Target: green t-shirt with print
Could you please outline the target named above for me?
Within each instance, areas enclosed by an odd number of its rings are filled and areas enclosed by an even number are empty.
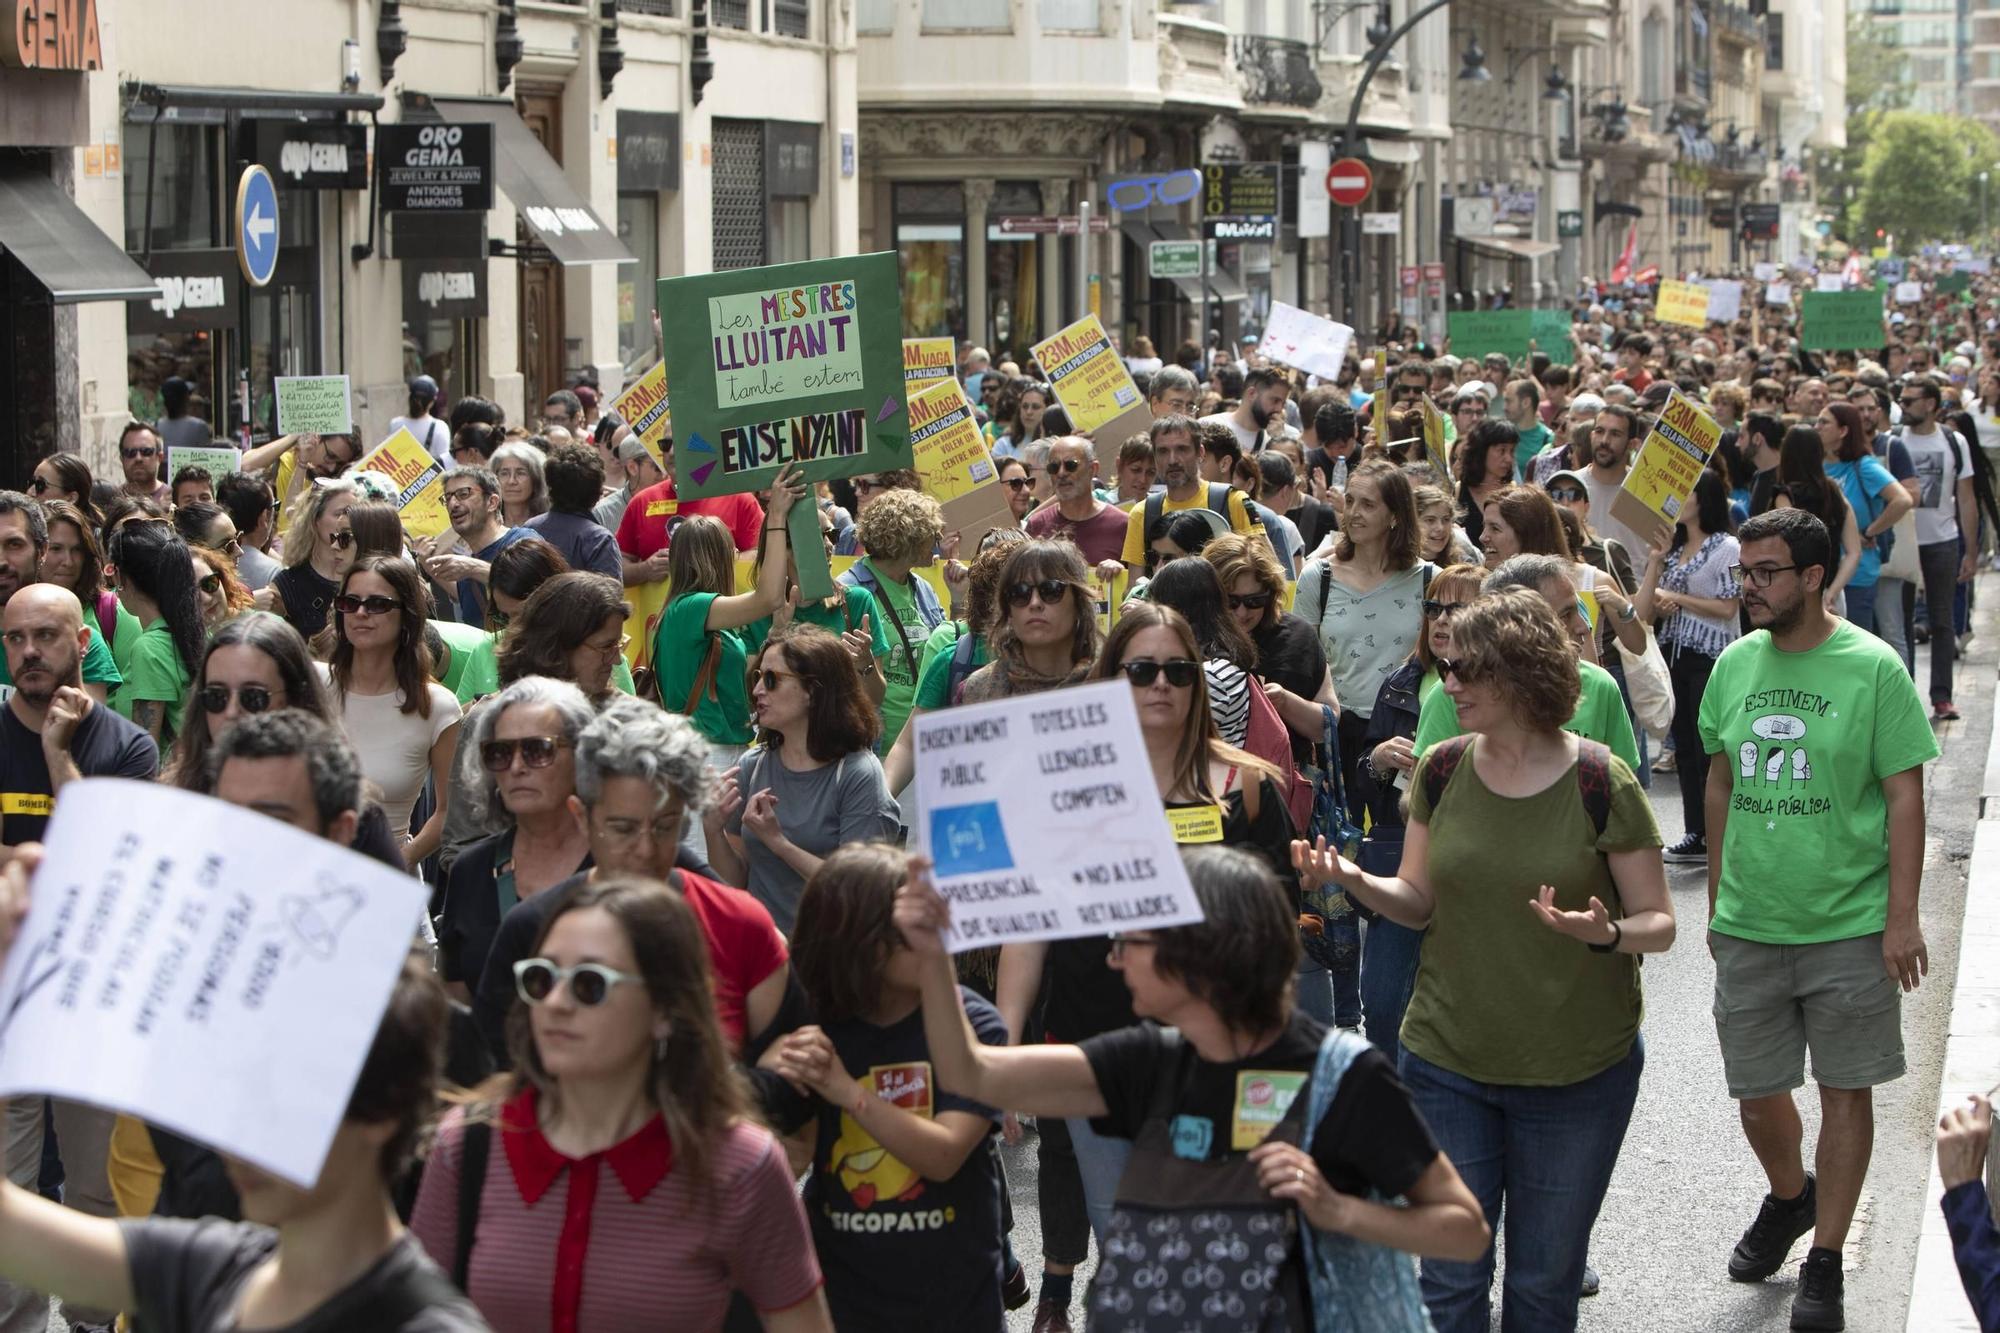
[[[1639,763],[1636,737],[1615,678],[1596,664],[1578,661],[1582,689],[1577,706],[1564,729],[1604,744],[1635,773]],[[1455,703],[1447,692],[1439,688],[1422,699],[1413,748],[1419,758],[1434,744],[1462,734]]]
[[[133,719],[134,706],[141,702],[157,702],[164,705],[164,721],[161,735],[162,749],[178,733],[191,677],[178,655],[173,638],[162,621],[154,621],[138,636],[130,662],[130,672],[109,699],[112,709],[129,720]]]
[[[1914,683],[1888,644],[1841,619],[1828,640],[1808,652],[1784,652],[1765,630],[1750,633],[1728,647],[1715,662],[1701,705],[1698,723],[1704,751],[1726,756],[1732,787],[1712,930],[1746,940],[1787,945],[1839,941],[1884,930],[1890,877],[1883,779],[1935,759],[1941,751]]]
[[[917,658],[928,638],[914,595],[908,587],[877,575],[876,586],[894,612],[893,618],[885,614],[883,618],[890,621],[886,629],[887,654],[883,661],[886,689],[880,708],[884,739],[878,747],[882,754],[899,734],[914,704],[917,682]],[[896,629],[896,618],[909,637],[906,651]]]
[[[671,599],[662,617],[655,641],[655,664],[661,703],[671,711],[683,711],[709,649],[710,632],[705,624],[716,593],[686,593]],[[746,678],[747,656],[742,639],[733,631],[714,631],[713,636],[721,645],[712,688],[704,690],[689,714],[698,731],[711,743],[745,745],[752,739]]]
[[[793,623],[814,625],[838,636],[860,628],[865,618],[869,624],[872,640],[871,652],[878,659],[885,659],[891,650],[886,618],[881,612],[872,593],[865,587],[840,584],[837,590],[846,593],[842,606],[829,607],[823,602],[816,602],[797,608],[793,613]],[[738,631],[748,655],[753,656],[761,651],[771,632],[772,618],[765,617]]]
[[[106,646],[100,634],[93,633],[81,664],[81,676],[84,683],[101,685],[106,688],[108,698],[113,697],[124,679],[111,649]],[[13,685],[11,673],[4,653],[0,651],[0,685]],[[135,642],[139,635],[135,630],[133,637]]]

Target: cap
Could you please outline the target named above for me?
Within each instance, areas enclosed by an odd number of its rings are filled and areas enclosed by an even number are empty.
[[[1459,387],[1452,398],[1454,407],[1474,398],[1484,399],[1490,403],[1492,396],[1491,388],[1482,381],[1473,381]]]
[[[586,411],[594,409],[598,400],[597,390],[589,384],[580,384],[573,390]]]
[[[649,456],[650,452],[637,434],[633,433],[628,435],[616,445],[616,457],[622,462],[635,461],[644,456]]]
[[[1658,380],[1649,385],[1639,399],[1640,404],[1649,407],[1657,407],[1665,403],[1674,391],[1675,385],[1665,380]]]
[[[1954,350],[1957,355],[1969,358],[1977,357],[1977,346],[1970,340],[1960,341]]]
[[[1575,483],[1588,494],[1587,484],[1582,474],[1576,471],[1564,469],[1553,473],[1544,481],[1543,486],[1545,490],[1553,488],[1558,481],[1567,480]]]
[[[1904,314],[1901,311],[1891,314],[1890,323],[1893,325],[1901,325],[1907,322]]]
[[[408,389],[411,396],[427,401],[435,401],[439,396],[439,387],[435,380],[428,375],[417,375],[409,381]]]
[[[1600,413],[1606,405],[1605,400],[1599,395],[1592,393],[1583,393],[1575,396],[1569,400],[1568,407],[1569,414],[1573,419],[1579,416],[1594,417]]]

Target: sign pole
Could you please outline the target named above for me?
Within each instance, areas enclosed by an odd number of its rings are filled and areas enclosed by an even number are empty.
[[[1078,202],[1077,285],[1075,314],[1077,318],[1089,311],[1090,235],[1093,205],[1088,197],[1080,197]]]
[[[1198,343],[1202,350],[1204,371],[1203,379],[1207,379],[1210,290],[1210,241],[1208,235],[1208,223],[1204,220],[1199,225],[1199,242],[1201,249],[1201,321],[1198,333]]]

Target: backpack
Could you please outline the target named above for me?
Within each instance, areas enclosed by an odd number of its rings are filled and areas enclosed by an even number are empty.
[[[1313,785],[1298,771],[1293,755],[1290,730],[1254,677],[1249,686],[1249,714],[1243,749],[1276,769],[1276,785],[1291,816],[1293,830],[1306,830],[1313,812]]]
[[[483,1120],[464,1122],[457,1195],[458,1211],[451,1279],[459,1292],[468,1292],[470,1258],[476,1234],[492,1135],[492,1123]]]
[[[978,668],[975,662],[977,643],[977,637],[966,622],[959,622],[960,634],[955,643],[947,670],[946,699],[955,703],[964,681]]]
[[[1581,800],[1598,839],[1604,835],[1610,815],[1610,751],[1604,744],[1579,736],[1577,783]],[[1424,756],[1423,782],[1427,805],[1435,812],[1437,804],[1457,766],[1469,750],[1474,735],[1465,734],[1442,741],[1430,748]]]
[[[1229,516],[1229,494],[1232,489],[1227,483],[1207,483],[1205,504],[1201,509],[1177,510],[1176,513],[1214,514],[1220,517],[1219,525],[1214,519],[1209,520],[1213,535],[1223,535],[1231,531],[1233,525]],[[1154,525],[1164,516],[1165,492],[1159,491],[1148,495],[1144,505],[1142,535],[1148,542]]]

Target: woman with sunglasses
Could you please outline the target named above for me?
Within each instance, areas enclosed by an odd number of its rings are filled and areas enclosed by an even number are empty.
[[[957,702],[972,703],[1053,689],[1083,679],[1095,657],[1099,641],[1094,603],[1088,593],[1088,571],[1078,550],[1068,542],[1031,540],[1015,545],[1002,569],[999,582],[1000,604],[992,638],[994,660],[963,681]]]
[[[758,659],[751,696],[759,740],[723,778],[715,804],[705,813],[707,855],[722,881],[746,890],[766,907],[782,933],[791,935],[803,884],[834,848],[852,842],[896,838],[901,826],[899,810],[874,749],[880,728],[879,715],[863,691],[849,649],[842,640],[813,626],[796,626],[772,637]]]
[[[1185,557],[1162,564],[1147,587],[1147,601],[1179,611],[1193,629],[1203,664],[1209,704],[1220,735],[1229,745],[1242,746],[1249,727],[1251,672],[1258,660],[1255,646],[1225,608],[1225,597],[1215,567],[1200,557]]]
[[[568,807],[576,788],[574,751],[579,735],[596,714],[588,697],[572,683],[533,675],[515,681],[474,711],[458,773],[466,809],[489,835],[467,847],[452,861],[436,926],[440,974],[456,998],[466,1002],[481,973],[501,921],[514,905],[569,879],[590,866],[589,838]]]
[[[870,589],[854,583],[837,585],[832,595],[805,605],[800,601],[796,553],[787,552],[786,599],[772,614],[751,623],[740,631],[747,653],[755,657],[767,641],[791,625],[813,625],[841,638],[852,657],[866,695],[879,709],[887,686],[883,663],[891,656],[887,623]],[[835,518],[826,508],[815,506],[823,548],[829,557],[834,553]],[[755,558],[755,570],[761,575],[767,547],[761,534]]]
[[[1017,523],[1022,523],[1037,506],[1034,490],[1034,484],[1027,461],[1017,457],[1011,457],[996,461],[998,479],[1005,490],[1010,512]]]
[[[143,627],[131,651],[125,678],[108,700],[113,709],[148,732],[165,752],[180,729],[188,686],[200,666],[206,639],[191,552],[182,539],[165,524],[128,525],[113,539],[113,559],[118,571],[118,597],[125,608]]]
[[[1622,1147],[1644,1064],[1638,955],[1666,950],[1676,926],[1651,806],[1625,761],[1565,730],[1581,695],[1569,635],[1543,596],[1523,587],[1480,596],[1453,619],[1442,682],[1471,738],[1427,751],[1411,776],[1408,826],[1396,875],[1368,874],[1321,841],[1295,844],[1295,864],[1310,882],[1337,885],[1388,920],[1424,935],[1419,970],[1402,1026],[1400,1073],[1444,1153],[1460,1166],[1491,1227],[1504,1215],[1509,1232],[1501,1327],[1573,1330],[1584,1279],[1587,1242]],[[1488,1328],[1495,1257],[1490,1243],[1481,1254],[1424,1260],[1424,1301],[1440,1333]]]
[[[752,1118],[748,1093],[718,1024],[707,944],[695,914],[681,897],[653,880],[614,878],[584,883],[564,899],[515,973],[519,1004],[507,1021],[513,1072],[487,1085],[482,1102],[447,1113],[426,1168],[410,1225],[432,1259],[460,1276],[464,1289],[499,1333],[567,1328],[613,1333],[720,1329],[732,1291],[741,1291],[758,1310],[766,1333],[832,1333],[819,1270],[785,1153]]]
[[[327,625],[334,598],[339,595],[341,579],[354,561],[354,537],[349,525],[349,512],[359,497],[354,484],[346,481],[318,481],[292,509],[292,518],[283,542],[284,569],[274,576],[258,605],[286,619],[309,641]]]
[[[529,518],[548,512],[550,505],[545,469],[547,447],[516,439],[500,446],[494,452],[488,464],[498,482],[501,501],[500,521],[509,529],[524,526]]]
[[[423,634],[430,602],[415,564],[404,558],[372,555],[360,558],[346,576],[334,605],[335,646],[329,666],[344,728],[359,757],[364,776],[378,788],[390,827],[399,838],[406,866],[414,867],[439,848],[450,791],[450,768],[462,711],[455,696],[431,678]],[[433,812],[420,830],[410,833],[411,813],[428,777],[436,794]]]
[[[1308,761],[1323,732],[1323,707],[1339,708],[1324,648],[1312,626],[1297,614],[1282,609],[1286,579],[1267,543],[1233,532],[1209,541],[1200,554],[1214,567],[1224,590],[1228,615],[1255,648],[1255,676],[1292,733],[1295,761]]]
[[[241,717],[294,707],[337,726],[339,721],[327,699],[325,667],[313,660],[303,638],[286,622],[271,614],[251,611],[225,621],[210,633],[202,662],[193,679],[184,724],[168,761],[163,766],[163,779],[185,790],[208,793],[207,759],[214,737]]]
[[[194,544],[190,548],[204,631],[211,632],[230,617],[251,609],[254,599],[252,594],[242,585],[229,561],[219,552]]]
[[[88,516],[96,516],[92,498],[93,476],[87,463],[80,455],[70,452],[57,452],[37,462],[27,490],[34,498],[44,503],[54,500],[66,501]]]

